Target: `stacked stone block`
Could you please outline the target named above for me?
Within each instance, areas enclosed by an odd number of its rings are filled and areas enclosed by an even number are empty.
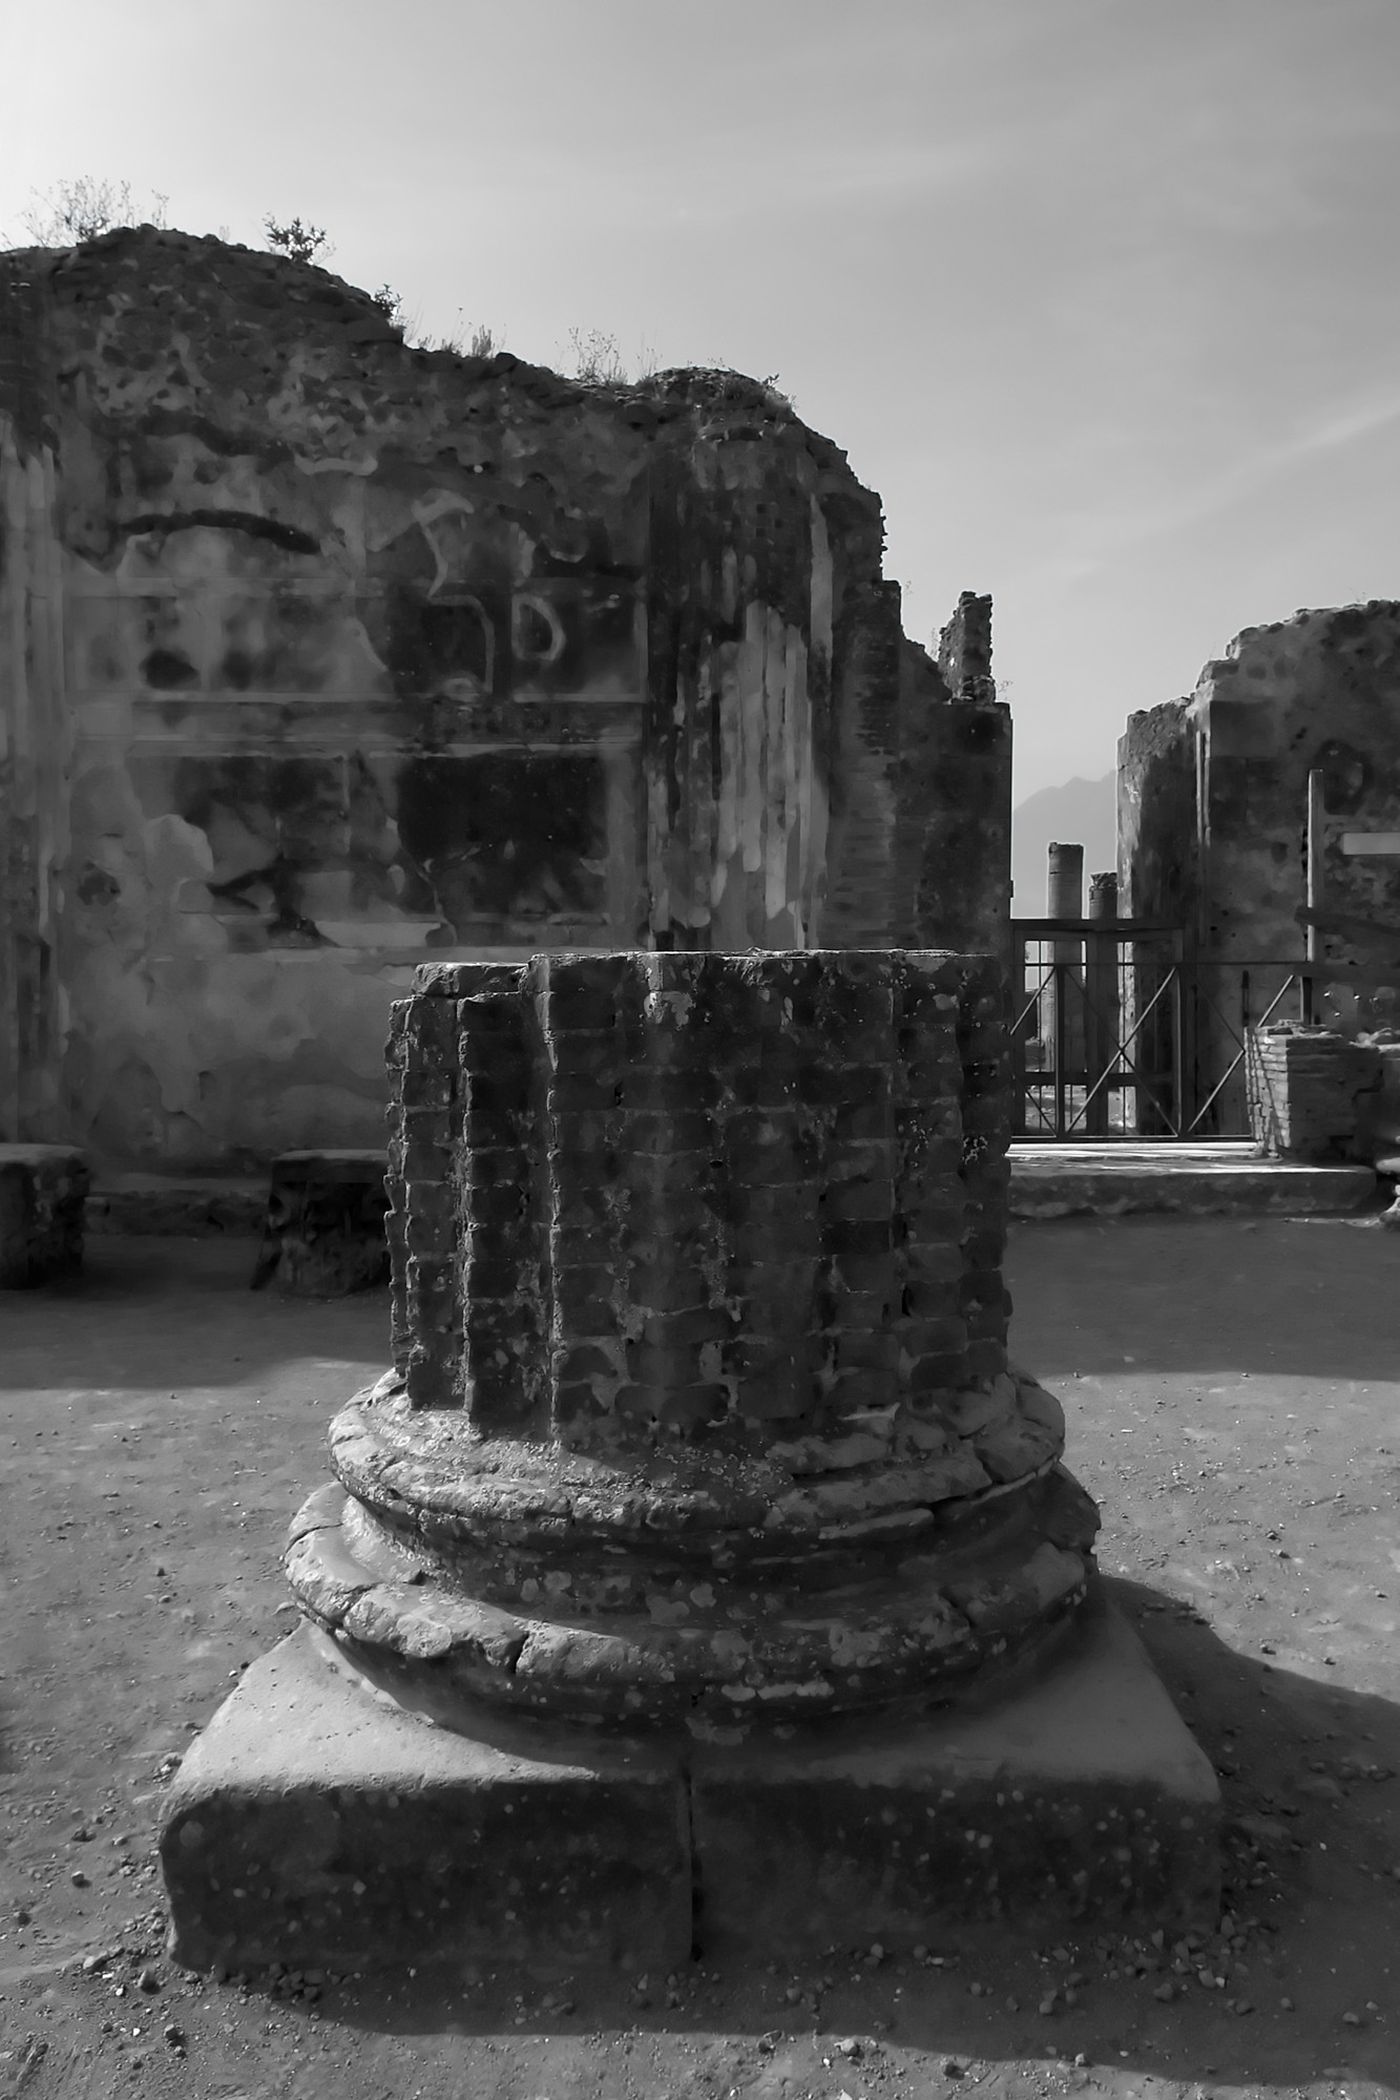
[[[398,1698],[456,1726],[482,1699],[557,1717],[710,1728],[939,1696],[1036,1645],[1085,1600],[1097,1512],[1059,1464],[1064,1420],[1053,1398],[1006,1367],[1002,1262],[1009,1107],[998,970],[991,960],[917,951],[543,955],[525,963],[428,965],[394,1018],[390,1055],[395,1091],[390,1159],[395,1371],[338,1417],[330,1442],[338,1485],[313,1496],[294,1525],[288,1571],[302,1605],[358,1668]]]
[[[577,1449],[694,1433],[760,1449],[777,1422],[825,1431],[857,1410],[996,1379],[1005,1371],[1006,1300],[1001,1280],[1008,1110],[997,979],[992,964],[944,956],[812,952],[755,958],[694,954],[538,958],[524,965],[441,965],[420,972],[416,997],[395,1010],[390,1054],[398,1080],[390,1155],[396,1363],[414,1407],[465,1406],[485,1433],[553,1431]]]

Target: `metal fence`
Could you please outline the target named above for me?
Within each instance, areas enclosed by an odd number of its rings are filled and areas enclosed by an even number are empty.
[[[1151,1138],[1165,1140],[1249,1137],[1248,1070],[1250,1031],[1273,1021],[1335,1018],[1338,1004],[1373,992],[1379,980],[1346,967],[1291,959],[1228,960],[1194,950],[1184,929],[1141,920],[1014,920],[1011,1032],[1017,1083],[1018,1137],[1065,1141]],[[1400,968],[1387,981],[1400,984]]]

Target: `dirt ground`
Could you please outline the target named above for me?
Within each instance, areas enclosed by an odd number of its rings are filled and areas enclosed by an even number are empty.
[[[61,1292],[0,1294],[0,1578],[0,2100],[139,2093],[207,2100],[571,2100],[580,2095],[659,2100],[885,2100],[931,2093],[1181,2095],[1400,2089],[1400,1240],[1367,1221],[1127,1220],[1023,1225],[1012,1238],[1016,1355],[1068,1404],[1071,1462],[1105,1509],[1101,1561],[1223,1781],[1230,1819],[1227,1929],[1198,1944],[1094,1938],[1044,1947],[992,1934],[934,1938],[919,1961],[841,1945],[817,1968],[705,1966],[568,1994],[493,1977],[411,1978],[373,1988],[310,1975],[251,1984],[194,1979],[169,1964],[152,1838],[164,1786],[187,1743],[243,1668],[291,1623],[276,1567],[287,1518],[319,1478],[329,1417],[386,1359],[384,1296],[315,1305],[248,1293],[248,1240],[95,1239],[85,1281]]]

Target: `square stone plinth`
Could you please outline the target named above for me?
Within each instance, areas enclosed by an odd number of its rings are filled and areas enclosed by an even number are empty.
[[[269,1284],[288,1295],[331,1297],[386,1285],[390,1279],[390,1253],[386,1234],[385,1153],[371,1150],[323,1149],[286,1152],[273,1161],[262,1239],[252,1278],[253,1289]]]
[[[1214,1769],[1183,1723],[1132,1629],[1100,1594],[1067,1640],[995,1704],[923,1718],[887,1719],[762,1750],[707,1748],[692,1761],[692,1840],[701,1866],[697,1931],[707,1946],[755,1945],[817,1950],[836,1942],[908,1947],[960,1921],[999,1920],[1029,1931],[1066,1931],[1082,1921],[1177,1930],[1214,1923],[1220,1901],[1220,1794]]]
[[[172,1917],[171,1952],[189,1966],[254,1970],[274,1963],[363,1971],[437,1959],[570,1970],[621,1964],[670,1967],[688,1958],[693,1937],[684,1781],[676,1762],[644,1745],[598,1741],[586,1732],[491,1727],[491,1742],[447,1732],[391,1706],[337,1666],[305,1626],[250,1668],[185,1758],[162,1819],[161,1852]]]
[[[78,1275],[83,1261],[84,1207],[89,1185],[89,1171],[83,1152],[71,1147],[41,1144],[0,1144],[0,1287],[30,1287]]]
[[[1080,1625],[996,1703],[940,1716],[893,1716],[735,1746],[611,1737],[484,1716],[471,1738],[406,1715],[346,1670],[326,1641],[304,1628],[252,1668],[188,1754],[166,1807],[161,1842],[176,1958],[194,1967],[373,1969],[443,1959],[536,1970],[674,1967],[698,1949],[761,1948],[767,1958],[845,1945],[911,1946],[962,1923],[996,1919],[1017,1930],[1067,1932],[1082,1922],[1175,1930],[1212,1923],[1219,1907],[1219,1795],[1216,1779],[1124,1620],[1098,1600]]]

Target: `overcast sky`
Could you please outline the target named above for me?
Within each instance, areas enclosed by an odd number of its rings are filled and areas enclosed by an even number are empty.
[[[995,594],[996,665],[1017,723],[1017,798],[1072,775],[1108,772],[1125,714],[1181,694],[1238,629],[1318,605],[1400,594],[1400,0],[705,0],[67,0],[11,11],[0,37],[6,82],[0,140],[0,234],[19,242],[30,193],[81,173],[130,180],[139,203],[164,192],[171,224],[257,243],[263,213],[310,218],[333,234],[332,269],[369,288],[389,281],[424,332],[487,323],[522,357],[567,365],[571,329],[613,334],[629,362],[722,363],[773,376],[885,500],[889,573],[904,583],[906,628],[925,640],[965,587]]]

